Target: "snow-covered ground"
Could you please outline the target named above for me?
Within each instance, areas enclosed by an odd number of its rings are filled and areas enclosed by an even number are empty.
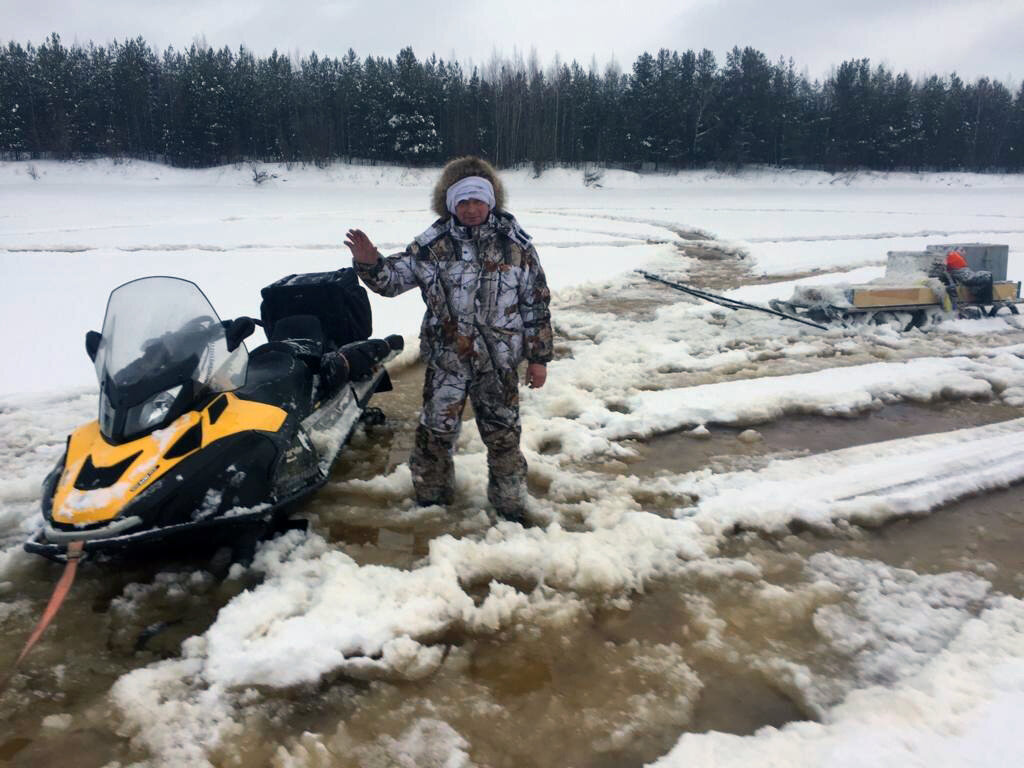
[[[921,573],[823,553],[800,562],[801,584],[780,585],[757,558],[722,553],[737,528],[782,536],[794,523],[825,531],[929,513],[956,499],[1024,480],[1024,419],[802,455],[781,452],[745,466],[641,477],[628,471],[639,441],[675,430],[691,430],[695,439],[726,426],[749,427],[798,415],[849,418],[896,402],[937,403],[966,398],[1024,409],[1024,326],[1014,318],[950,322],[901,334],[887,327],[819,330],[762,315],[685,302],[631,273],[637,267],[698,281],[708,266],[731,265],[736,297],[761,303],[790,296],[795,283],[862,282],[880,275],[886,252],[949,241],[1009,243],[1011,279],[1024,279],[1024,178],[1016,176],[864,174],[846,176],[764,170],[648,176],[606,171],[599,187],[584,187],[580,171],[554,170],[536,179],[525,170],[506,173],[510,207],[534,238],[551,284],[559,351],[544,389],[523,394],[524,439],[541,527],[528,529],[487,519],[483,446],[468,423],[457,456],[459,506],[409,569],[361,561],[317,524],[309,536],[290,534],[262,548],[252,569],[261,581],[225,604],[210,627],[185,642],[180,656],[127,671],[110,689],[118,732],[157,765],[200,765],[251,737],[252,713],[277,707],[274,691],[327,684],[339,676],[462,686],[460,652],[442,639],[455,631],[474,638],[503,637],[523,630],[557,633],[602,606],[626,610],[655,583],[734,579],[762,611],[807,620],[820,648],[838,667],[766,652],[749,663],[817,718],[743,735],[684,733],[704,683],[687,649],[669,643],[632,658],[638,681],[656,667],[659,683],[624,697],[614,723],[593,736],[594,752],[617,750],[655,721],[679,737],[656,765],[1004,765],[1024,747],[1014,716],[1024,702],[1024,601],[997,591],[977,572]],[[224,317],[258,312],[259,288],[288,273],[334,269],[349,262],[340,244],[347,227],[361,226],[385,252],[399,249],[432,220],[426,208],[436,171],[369,167],[269,168],[277,177],[257,187],[247,167],[186,171],[140,163],[61,164],[0,163],[0,263],[6,291],[0,319],[9,330],[0,390],[0,583],[3,626],[40,607],[19,597],[19,582],[51,577],[17,547],[35,523],[38,487],[75,423],[93,418],[95,385],[82,340],[86,329],[99,327],[109,289],[138,275],[169,274],[195,280]],[[422,691],[408,696],[399,733],[362,743],[349,733],[354,716],[336,715],[329,732],[285,734],[275,765],[330,765],[344,751],[359,765],[485,765],[463,713]],[[320,518],[402,529],[438,523],[439,513],[411,505],[408,467],[403,462],[386,473],[332,483]],[[375,333],[415,336],[423,306],[416,292],[389,301],[374,297]],[[735,656],[724,609],[682,589],[697,615],[703,653]],[[172,580],[161,589],[196,592],[203,580]],[[367,709],[382,706],[386,691],[360,693]],[[19,638],[6,632],[5,648],[12,657]],[[471,698],[475,706],[505,711],[493,701]],[[725,261],[701,260],[710,247]]]

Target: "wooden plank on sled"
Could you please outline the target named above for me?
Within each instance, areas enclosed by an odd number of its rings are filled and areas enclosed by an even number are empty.
[[[855,286],[852,290],[853,294],[852,301],[853,306],[860,308],[875,307],[886,307],[896,305],[909,305],[913,306],[937,304],[938,300],[930,287],[926,286],[898,287],[864,286]]]

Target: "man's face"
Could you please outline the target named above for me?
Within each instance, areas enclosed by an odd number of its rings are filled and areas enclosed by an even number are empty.
[[[489,207],[487,203],[479,200],[470,199],[459,202],[455,208],[455,214],[457,219],[463,226],[470,227],[477,226],[483,223],[487,219],[489,212]]]

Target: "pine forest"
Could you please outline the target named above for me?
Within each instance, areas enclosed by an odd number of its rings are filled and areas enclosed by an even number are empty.
[[[108,157],[157,160],[188,168],[244,162],[295,162],[323,164],[338,160],[430,165],[459,154],[479,154],[504,167],[531,164],[539,172],[547,166],[596,164],[642,170],[763,165],[825,169],[1024,171],[1024,85],[1015,92],[994,78],[965,82],[954,73],[915,79],[862,59],[840,62],[824,81],[809,80],[794,61],[771,61],[755,48],[733,48],[721,62],[711,50],[644,53],[625,71],[615,64],[538,63],[535,55],[493,59],[471,69],[436,58],[418,59],[411,48],[403,48],[395,58],[359,57],[351,48],[344,57],[257,55],[248,50],[214,49],[203,44],[157,54],[142,38],[107,45],[65,46],[56,33],[39,45],[10,42],[0,50],[0,155],[8,159]]]

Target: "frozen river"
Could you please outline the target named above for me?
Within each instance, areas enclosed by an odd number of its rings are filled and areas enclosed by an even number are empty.
[[[884,325],[822,331],[757,313],[700,305],[632,273],[636,267],[761,303],[790,296],[795,282],[862,282],[881,275],[886,252],[951,241],[1009,243],[1011,280],[1024,278],[1024,177],[955,174],[834,176],[808,172],[761,171],[643,176],[607,170],[597,186],[585,187],[581,171],[553,170],[536,179],[524,170],[507,174],[510,208],[534,238],[555,295],[556,355],[544,390],[523,392],[524,437],[536,528],[493,522],[486,509],[483,444],[470,421],[459,443],[457,499],[449,512],[414,507],[406,461],[418,404],[421,369],[408,354],[395,368],[396,392],[377,398],[390,423],[358,437],[330,483],[302,511],[311,528],[264,544],[252,565],[215,580],[200,561],[85,566],[56,623],[0,697],[0,762],[47,766],[71,751],[80,766],[451,766],[1006,765],[1024,749],[1016,719],[1024,702],[1024,504],[1024,325],[1015,318],[946,322],[903,333]],[[346,228],[362,226],[385,252],[398,249],[431,222],[426,205],[436,171],[370,167],[268,168],[276,178],[257,186],[248,167],[185,172],[145,163],[0,163],[0,319],[8,330],[0,395],[0,669],[10,665],[44,605],[60,568],[22,553],[19,544],[38,522],[38,488],[74,426],[95,417],[95,382],[81,339],[100,324],[110,288],[144,274],[172,274],[197,281],[224,317],[258,312],[259,288],[288,273],[334,269],[348,262],[339,245]],[[415,335],[423,305],[415,293],[391,300],[374,298],[375,334]]]

